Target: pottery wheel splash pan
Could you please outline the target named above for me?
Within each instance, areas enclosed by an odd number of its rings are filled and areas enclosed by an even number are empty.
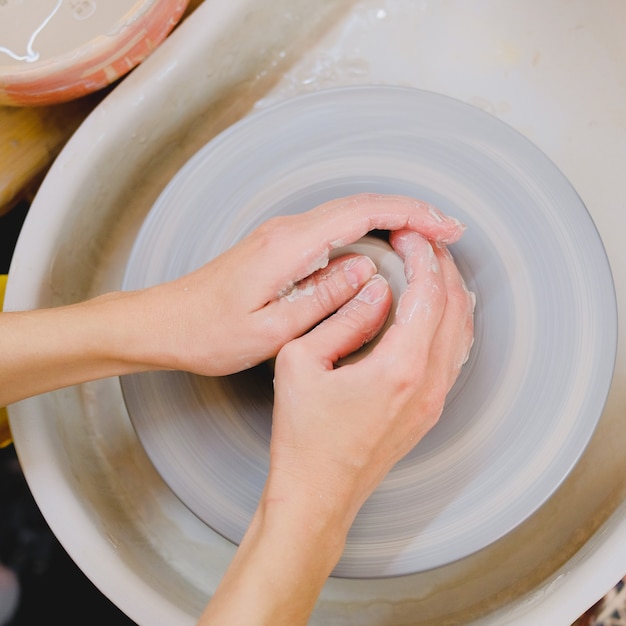
[[[398,463],[363,507],[350,531],[345,552],[332,575],[352,578],[393,576],[426,570],[460,559],[494,542],[530,516],[561,484],[587,445],[603,409],[613,370],[616,345],[616,303],[610,270],[600,237],[580,198],[556,166],[529,141],[496,118],[448,97],[413,89],[369,86],[340,88],[306,95],[249,116],[206,145],[175,176],[147,216],[130,255],[123,288],[139,288],[177,277],[211,260],[272,215],[300,212],[332,198],[360,192],[397,193],[427,200],[468,225],[464,238],[451,249],[470,289],[477,294],[475,341],[472,355],[451,393],[440,422],[409,455]],[[272,396],[270,368],[265,365],[225,378],[206,378],[179,372],[149,372],[122,378],[122,388],[132,422],[155,468],[183,503],[213,530],[238,544],[251,518],[262,489],[268,465]]]

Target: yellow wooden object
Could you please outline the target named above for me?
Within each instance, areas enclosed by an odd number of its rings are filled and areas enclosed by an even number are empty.
[[[0,407],[0,448],[8,446],[12,441],[6,408]],[[0,309],[2,308],[7,279],[7,275],[0,275]]]
[[[0,106],[0,215],[6,213],[17,203],[24,199],[30,200],[52,162],[68,139],[102,96],[98,94],[90,97],[60,105],[41,107],[18,107]]]

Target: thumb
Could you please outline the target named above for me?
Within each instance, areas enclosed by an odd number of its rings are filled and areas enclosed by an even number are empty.
[[[383,326],[388,316],[392,302],[392,291],[384,277],[376,273],[364,286],[357,295],[313,329],[296,341],[301,343],[300,347],[314,360],[322,364],[325,369],[332,369],[338,361],[358,350],[377,335]]]

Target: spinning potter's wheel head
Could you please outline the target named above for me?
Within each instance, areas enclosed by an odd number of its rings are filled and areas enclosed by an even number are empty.
[[[403,194],[428,201],[468,225],[465,235],[451,250],[469,287],[477,295],[474,348],[449,398],[440,421],[419,445],[396,465],[359,512],[334,575],[353,578],[393,576],[430,569],[463,558],[497,540],[535,512],[558,487],[582,453],[598,421],[609,389],[616,346],[616,305],[609,266],[599,236],[580,198],[554,164],[524,137],[490,115],[447,97],[417,90],[391,87],[352,87],[312,93],[248,117],[209,143],[180,170],[155,204],[141,229],[127,267],[123,288],[134,289],[174,278],[203,265],[272,215],[301,212],[330,199],[360,192]],[[266,364],[225,378],[205,378],[180,372],[148,372],[121,379],[130,418],[154,466],[183,503],[216,532],[238,544],[254,512],[267,473],[272,403],[271,368]]]

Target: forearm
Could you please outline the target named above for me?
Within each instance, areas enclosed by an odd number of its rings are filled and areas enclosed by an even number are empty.
[[[343,506],[335,506],[319,497],[313,499],[310,494],[299,493],[287,494],[283,497],[269,497],[266,489],[250,526],[228,570],[199,622],[199,626],[303,626],[307,623],[324,584],[341,556],[352,517],[345,514]]]
[[[139,327],[145,328],[148,322],[134,307],[135,294],[112,293],[79,304],[33,311],[0,314],[0,407],[27,397],[66,386],[109,376],[137,372],[149,366],[142,362],[142,345],[145,341],[144,331],[138,332]]]

